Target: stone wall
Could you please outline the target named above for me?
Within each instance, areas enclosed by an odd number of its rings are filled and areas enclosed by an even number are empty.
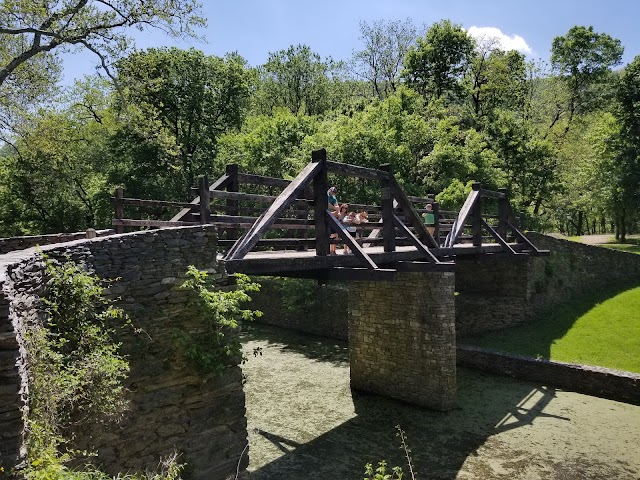
[[[87,232],[76,232],[74,233],[62,233],[33,236],[21,236],[5,238],[0,238],[0,255],[13,251],[22,250],[38,245],[42,246],[62,243],[82,239],[87,237]],[[97,237],[112,235],[116,232],[110,228],[105,230],[96,230]]]
[[[516,355],[506,354],[489,351],[475,347],[459,346],[457,351],[458,365],[478,369],[492,373],[510,376],[522,380],[526,380],[546,385],[604,398],[640,405],[640,374],[619,371],[598,367],[593,367],[546,360],[537,360]]]
[[[571,298],[602,290],[612,286],[631,286],[640,285],[640,255],[633,253],[613,250],[602,247],[582,244],[541,234],[531,232],[526,234],[539,249],[548,249],[552,254],[548,257],[531,258],[528,274],[528,287],[529,298],[528,315],[533,316],[566,301]]]
[[[479,257],[457,257],[456,262],[456,333],[461,336],[499,329],[522,322],[526,319],[528,295],[528,257],[512,257],[501,254]]]
[[[131,368],[126,384],[129,407],[119,424],[106,427],[94,426],[78,432],[77,447],[90,447],[98,452],[97,460],[108,472],[154,469],[161,457],[176,451],[182,453],[181,461],[187,463],[187,479],[223,479],[235,475],[238,462],[244,471],[249,457],[241,454],[247,443],[245,410],[240,367],[229,367],[221,378],[203,376],[192,363],[186,360],[182,349],[175,339],[175,333],[182,330],[195,334],[206,329],[206,322],[190,311],[190,293],[179,288],[188,265],[193,264],[222,278],[222,274],[216,274],[216,233],[214,228],[197,226],[135,233],[74,242],[42,248],[49,257],[63,259],[68,256],[76,262],[83,262],[101,278],[118,278],[106,292],[131,315],[134,324],[142,333],[123,339],[123,353],[128,356]],[[5,465],[17,459],[15,428],[16,387],[27,392],[24,382],[16,384],[16,376],[29,362],[24,352],[16,357],[15,344],[21,344],[21,333],[29,321],[42,313],[38,295],[42,286],[42,264],[33,251],[26,250],[22,262],[7,266],[3,291],[9,303],[8,317],[1,318],[0,330],[8,337],[3,344],[6,352],[0,372],[13,365],[13,369],[8,376],[0,376],[0,391],[12,396],[13,406],[0,414],[0,437],[3,441],[2,461]],[[10,439],[4,444],[5,432],[13,432]]]
[[[530,232],[526,234],[537,248],[550,251],[550,255],[545,257],[529,257],[513,258],[504,254],[472,258],[456,258],[456,327],[458,335],[463,336],[502,328],[532,320],[555,306],[581,296],[607,288],[640,285],[640,256],[632,253],[607,249],[603,247],[586,245],[541,234]]]
[[[449,410],[455,406],[456,394],[454,272],[423,272],[419,273],[399,273],[396,282],[351,282],[349,288],[349,302],[348,307],[351,385],[354,389],[386,396],[419,405],[440,410]]]
[[[256,318],[256,322],[344,340],[348,340],[348,331],[346,318],[348,290],[346,284],[335,282],[319,286],[316,280],[266,277],[256,277],[254,280],[261,284],[261,291],[252,294],[252,308],[263,312],[263,317]]]

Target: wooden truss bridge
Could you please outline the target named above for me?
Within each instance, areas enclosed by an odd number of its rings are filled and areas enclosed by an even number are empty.
[[[312,161],[292,180],[241,173],[236,165],[228,165],[225,174],[210,184],[206,176],[199,179],[198,196],[189,203],[126,198],[122,188],[117,188],[113,199],[115,207],[114,225],[118,233],[123,233],[125,227],[148,228],[209,224],[215,225],[219,231],[219,260],[224,263],[228,273],[237,273],[315,278],[322,280],[392,280],[398,271],[453,271],[455,258],[462,255],[490,255],[501,254],[511,257],[530,255],[548,255],[548,251],[538,250],[519,229],[505,190],[493,191],[483,189],[476,183],[460,211],[443,211],[431,196],[426,198],[407,196],[395,179],[388,165],[375,169],[329,161],[323,148],[312,153]],[[357,225],[355,236],[329,210],[327,191],[329,187],[328,174],[343,175],[374,181],[379,185],[380,201],[373,205],[349,203],[351,210],[368,211],[370,222]],[[178,213],[166,220],[124,218],[125,207],[135,207],[139,214],[150,208],[156,216],[169,209],[181,209]],[[421,215],[427,202],[432,204],[435,221],[433,236],[426,228]],[[353,254],[330,255],[330,243],[339,243],[349,247]],[[242,186],[260,193],[240,192]],[[329,238],[335,232],[338,238]]]

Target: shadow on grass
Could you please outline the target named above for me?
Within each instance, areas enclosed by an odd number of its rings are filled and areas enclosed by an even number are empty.
[[[562,338],[571,328],[578,318],[584,315],[599,304],[635,286],[628,284],[619,284],[614,286],[609,286],[598,291],[578,297],[562,305],[556,306],[549,310],[540,314],[537,319],[525,324],[477,335],[459,338],[459,343],[474,346],[541,359],[550,359],[552,346],[555,340]]]
[[[295,352],[315,361],[329,362],[335,365],[348,365],[349,361],[349,355],[348,342],[319,336],[302,334],[298,332],[268,325],[244,323],[241,337],[248,338],[255,340],[265,341],[269,344],[273,344],[282,345],[283,352]]]
[[[406,433],[417,478],[423,479],[456,479],[468,456],[473,456],[493,434],[529,425],[539,416],[551,416],[541,412],[556,397],[554,388],[536,387],[511,380],[464,370],[459,370],[459,407],[451,412],[436,412],[376,396],[352,392],[356,416],[333,429],[304,444],[299,444],[282,436],[262,431],[257,432],[286,454],[253,472],[251,478],[258,480],[317,478],[355,479],[363,478],[365,464],[386,460],[389,466],[402,466],[406,477],[408,470],[395,426],[399,425]],[[568,418],[552,416],[558,420],[570,422]],[[481,471],[472,478],[484,478]],[[519,455],[515,450],[506,455]]]

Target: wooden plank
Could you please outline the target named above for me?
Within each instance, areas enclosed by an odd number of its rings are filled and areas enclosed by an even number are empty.
[[[199,222],[172,221],[150,220],[122,219],[112,219],[112,225],[117,226],[124,226],[147,227],[169,227],[188,226],[199,225]]]
[[[353,252],[356,257],[370,269],[377,269],[378,267],[364,251],[363,249],[355,240],[340,221],[328,210],[326,210],[327,219],[330,226]]]
[[[244,183],[256,185],[267,186],[282,188],[286,188],[291,182],[291,181],[280,178],[271,177],[251,174],[243,173],[238,173],[238,180],[240,183]]]
[[[469,194],[453,225],[452,229],[445,243],[445,247],[452,247],[455,243],[462,232],[468,216],[476,202],[479,194],[479,191],[472,190]]]
[[[418,236],[422,243],[427,245],[430,247],[437,247],[439,246],[427,230],[422,219],[418,214],[413,205],[393,176],[390,179],[390,183],[393,195],[402,209],[407,219],[418,234]]]
[[[439,261],[433,254],[409,229],[398,217],[394,215],[393,219],[396,226],[401,232],[403,232],[411,244],[419,251],[433,262],[435,263],[439,263]]]
[[[312,163],[307,165],[301,172],[284,190],[280,195],[277,200],[272,203],[265,212],[255,223],[253,227],[249,230],[238,244],[237,249],[233,250],[232,254],[229,258],[238,259],[243,257],[255,246],[262,236],[276,221],[289,206],[294,202],[298,195],[302,193],[306,187],[323,167],[322,162]]]
[[[226,188],[227,184],[232,180],[229,176],[225,174],[219,178],[209,187],[209,191],[220,190]],[[191,212],[191,208],[184,208],[179,212],[171,218],[171,221],[182,221],[183,217],[187,215]],[[200,204],[200,197],[198,196],[189,203],[196,206]]]
[[[484,227],[507,252],[513,255],[516,255],[516,253],[506,241],[502,238],[498,232],[483,219],[482,223]]]
[[[360,166],[335,162],[331,161],[326,161],[328,172],[340,175],[350,176],[374,180],[382,180],[388,177],[387,173],[383,171]]]

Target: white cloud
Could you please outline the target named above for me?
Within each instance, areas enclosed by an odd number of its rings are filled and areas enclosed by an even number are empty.
[[[506,51],[511,50],[516,50],[524,54],[531,55],[534,53],[522,36],[516,35],[510,36],[503,33],[498,27],[479,27],[473,26],[468,29],[467,33],[471,36],[482,42],[493,41],[500,48]]]

